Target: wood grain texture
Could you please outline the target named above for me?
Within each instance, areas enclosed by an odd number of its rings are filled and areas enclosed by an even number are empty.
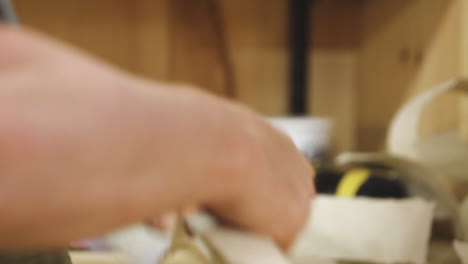
[[[402,11],[406,1],[371,1],[365,6],[363,17],[363,32],[360,57],[361,63],[359,77],[360,83],[358,89],[357,117],[358,127],[358,142],[360,150],[376,150],[382,144],[387,126],[394,112],[400,104],[404,95],[410,67],[408,64],[409,52],[406,28],[405,16]]]
[[[468,78],[468,1],[461,1],[461,7],[459,10],[461,19],[460,36],[461,36],[460,55],[461,60],[460,61],[461,75],[466,78]],[[459,128],[460,135],[464,141],[468,144],[468,96],[464,95],[461,99],[460,108],[459,122],[460,130]]]
[[[134,22],[129,22],[134,24],[134,32],[133,34],[135,43],[132,50],[127,51],[134,57],[135,72],[149,79],[166,81],[170,78],[169,65],[171,50],[171,40],[172,16],[170,10],[169,0],[138,0],[136,1],[127,1],[136,5],[135,10]]]
[[[240,0],[236,1],[222,0],[137,0],[133,1],[117,0],[84,1],[79,0],[14,0],[23,24],[33,27],[78,46],[119,67],[151,79],[191,83],[216,94],[232,97],[264,115],[283,115],[287,113],[288,79],[288,51],[287,30],[288,0]],[[311,114],[330,117],[336,121],[336,150],[382,150],[388,124],[400,105],[409,98],[441,81],[461,75],[468,76],[468,32],[468,5],[465,0],[394,0],[390,1],[336,0],[316,0],[313,10],[310,77],[311,91],[309,95]],[[462,136],[468,140],[468,99],[450,95],[433,103],[424,115],[421,133],[425,136],[457,128]]]
[[[82,1],[78,0],[63,1],[57,0],[44,0],[39,2],[32,0],[15,0],[17,10],[23,24],[37,29],[81,48],[121,68],[155,80],[183,82],[198,86],[216,94],[235,98],[263,114],[272,115],[284,115],[287,109],[287,58],[288,54],[286,36],[287,0],[272,1],[264,0],[249,1],[207,0],[184,1],[180,0],[137,0],[133,1],[119,0]]]
[[[170,80],[190,83],[207,89],[218,95],[225,95],[234,96],[234,81],[230,67],[230,55],[226,49],[226,44],[224,38],[224,22],[218,8],[218,2],[210,0],[187,1],[183,0],[172,0],[170,3],[171,13],[173,17],[172,21],[171,40],[171,49],[169,63]]]
[[[397,0],[393,1],[369,1],[366,5],[363,18],[363,35],[361,47],[361,59],[358,111],[358,139],[360,148],[364,150],[374,150],[378,149],[386,133],[387,126],[393,115],[400,105],[410,97],[443,81],[459,75],[459,17],[456,11],[460,4],[458,0],[441,1],[437,0]],[[430,106],[423,119],[422,126],[422,134],[429,135],[450,128],[454,128],[458,117],[457,99],[453,96],[448,96]]]
[[[344,51],[340,52],[334,51],[314,51],[311,61],[314,66],[312,73],[312,86],[311,97],[312,105],[311,109],[314,116],[320,116],[330,118],[334,121],[333,132],[332,153],[338,153],[344,151],[350,151],[355,149],[355,106],[357,82],[358,58],[357,54],[352,51]]]
[[[458,77],[460,73],[459,63],[460,59],[460,15],[459,11],[461,1],[434,1],[428,5],[421,3],[418,7],[418,17],[420,17],[420,23],[413,35],[417,36],[414,40],[415,50],[421,54],[420,62],[415,60],[415,67],[407,96],[412,96],[416,93],[432,88],[435,85],[446,80]],[[429,104],[423,115],[420,132],[423,137],[429,137],[439,133],[450,131],[458,130],[459,108],[459,95],[455,94],[449,94],[436,99],[433,103]],[[427,32],[426,34],[417,34],[418,31]]]
[[[96,56],[123,69],[139,74],[147,78],[162,80],[168,80],[168,63],[170,51],[169,35],[170,25],[170,14],[167,0],[160,0],[156,1],[146,0],[131,1],[119,0],[82,1],[76,0],[65,1],[55,0],[45,0],[40,2],[28,0],[17,0],[15,4],[22,24],[36,29],[79,47]]]
[[[236,98],[261,113],[267,115],[284,115],[287,111],[288,56],[287,45],[287,0],[270,1],[266,0],[241,0],[235,1],[224,0],[219,1],[225,21],[225,32],[236,78]]]
[[[315,50],[327,49],[350,50],[355,50],[359,48],[361,37],[361,31],[362,23],[361,16],[366,3],[366,1],[360,0],[349,0],[345,1],[339,0],[315,0],[311,11],[312,13],[311,25],[312,35],[311,47]]]
[[[333,152],[338,153],[344,151],[354,150],[356,146],[356,96],[358,82],[359,58],[360,17],[363,7],[363,1],[316,0],[313,9],[311,29],[313,33],[309,75],[311,80],[309,97],[310,111],[312,115],[328,117],[334,120],[334,133]]]
[[[29,26],[49,34],[55,37],[71,43],[98,56],[103,59],[120,67],[130,71],[135,71],[136,67],[133,54],[131,52],[134,48],[135,6],[132,1],[120,0],[83,1],[77,0],[64,1],[56,0],[32,1],[30,0],[17,0],[15,4],[22,24]]]

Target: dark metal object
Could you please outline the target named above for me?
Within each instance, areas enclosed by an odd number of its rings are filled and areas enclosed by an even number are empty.
[[[16,15],[12,4],[10,0],[0,0],[0,21],[10,24],[17,24],[18,22],[17,16]]]
[[[310,27],[310,19],[312,0],[290,0],[289,29],[290,37],[290,96],[289,100],[290,114],[299,115],[307,114],[308,107],[307,103],[308,99],[308,73],[309,65],[308,61],[309,55]]]
[[[396,172],[390,169],[376,168],[366,168],[369,170],[370,174],[368,179],[360,185],[355,195],[360,196],[378,198],[404,198],[408,197],[408,192],[404,181],[394,175]],[[319,169],[316,174],[315,181],[315,186],[318,193],[331,195],[336,194],[338,186],[349,171],[347,170],[323,169]]]
[[[38,253],[25,252],[9,253],[0,253],[0,263],[3,264],[72,264],[66,249],[60,250],[48,252]]]

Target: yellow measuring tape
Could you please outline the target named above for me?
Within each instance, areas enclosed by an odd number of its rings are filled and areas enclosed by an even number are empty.
[[[358,169],[353,169],[347,172],[343,177],[339,183],[336,190],[336,195],[342,197],[352,197],[356,195],[360,187],[366,182],[370,175],[370,170],[362,168],[356,168]]]

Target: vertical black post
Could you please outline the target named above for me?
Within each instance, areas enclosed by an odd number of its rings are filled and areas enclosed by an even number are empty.
[[[311,0],[290,0],[289,25],[290,65],[289,109],[291,115],[302,115],[307,113],[308,75],[308,58],[310,29],[309,26]]]

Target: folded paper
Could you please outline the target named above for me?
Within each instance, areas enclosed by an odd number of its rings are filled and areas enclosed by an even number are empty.
[[[418,264],[426,262],[428,244],[433,216],[434,204],[418,198],[398,200],[387,199],[349,198],[339,198],[328,196],[320,196],[313,201],[312,214],[308,224],[290,253],[292,259],[305,259],[319,257],[341,260],[383,263],[414,263]]]

